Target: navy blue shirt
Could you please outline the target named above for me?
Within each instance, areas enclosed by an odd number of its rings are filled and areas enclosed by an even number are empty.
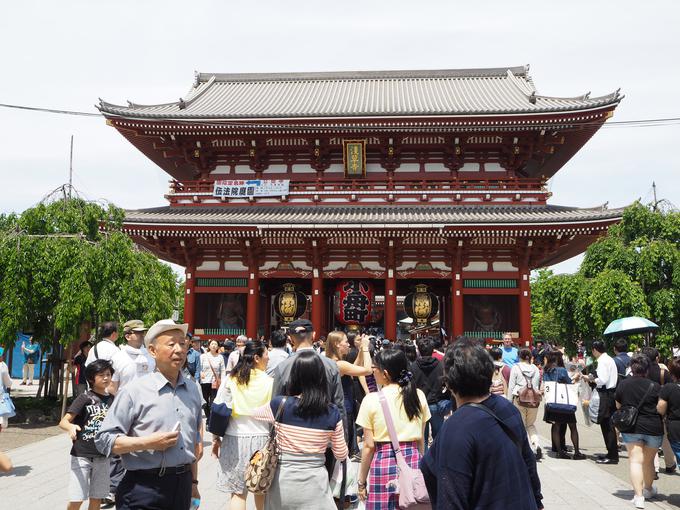
[[[434,510],[534,510],[542,508],[540,482],[537,474],[535,457],[529,445],[526,432],[518,410],[505,398],[494,394],[481,403],[490,409],[513,430],[522,443],[522,452],[492,416],[482,410],[467,406],[461,407],[445,422],[433,445],[421,460],[421,467]]]

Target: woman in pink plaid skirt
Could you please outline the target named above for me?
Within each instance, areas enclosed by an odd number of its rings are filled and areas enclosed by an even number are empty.
[[[415,386],[404,351],[396,349],[386,349],[378,353],[373,360],[373,373],[386,398],[394,423],[401,449],[406,461],[412,468],[417,469],[424,447],[424,428],[430,417],[430,413],[425,394]],[[366,502],[366,510],[397,510],[398,495],[395,491],[395,483],[398,479],[396,458],[390,440],[378,393],[372,393],[365,396],[361,404],[356,422],[364,431],[364,437],[358,481],[360,498]]]

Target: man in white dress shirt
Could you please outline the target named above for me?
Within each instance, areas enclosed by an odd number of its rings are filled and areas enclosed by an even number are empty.
[[[597,361],[597,376],[589,374],[589,380],[596,385],[600,401],[597,422],[600,426],[607,451],[606,455],[601,456],[596,462],[602,464],[618,464],[619,460],[619,454],[617,440],[617,434],[615,428],[611,425],[610,420],[612,414],[616,409],[615,399],[614,395],[618,379],[618,373],[615,361],[606,352],[606,347],[604,342],[600,340],[595,340],[592,345],[592,355]]]
[[[101,359],[111,361],[115,354],[120,351],[115,342],[118,340],[118,323],[113,321],[106,321],[100,327],[100,334],[101,340],[95,344],[93,348],[90,349],[84,366],[86,366],[98,359]]]

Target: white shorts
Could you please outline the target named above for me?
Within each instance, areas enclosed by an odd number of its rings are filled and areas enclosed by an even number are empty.
[[[71,466],[69,482],[69,502],[86,501],[89,499],[102,499],[108,496],[110,487],[109,459],[105,457],[96,457],[92,458],[71,456]]]

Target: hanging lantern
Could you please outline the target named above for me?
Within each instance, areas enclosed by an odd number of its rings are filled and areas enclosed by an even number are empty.
[[[407,315],[416,321],[418,326],[426,325],[438,312],[439,305],[437,296],[428,291],[428,286],[424,284],[416,284],[415,291],[405,296],[404,303],[404,308]]]
[[[283,285],[283,290],[277,294],[274,299],[275,312],[278,317],[280,317],[284,325],[286,325],[298,318],[306,311],[307,299],[305,295],[301,292],[296,290],[295,285],[291,283],[287,283]]]
[[[372,283],[367,281],[353,280],[341,281],[336,285],[334,310],[336,320],[343,325],[352,326],[361,326],[369,324],[373,318],[372,313],[374,298],[374,289]]]

